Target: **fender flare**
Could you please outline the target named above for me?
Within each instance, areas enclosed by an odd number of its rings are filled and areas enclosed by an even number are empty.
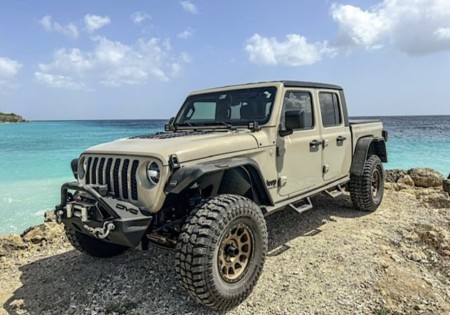
[[[371,137],[366,137],[358,140],[355,149],[351,166],[350,173],[357,176],[361,176],[364,168],[364,164],[368,157],[373,154],[379,156],[382,162],[387,162],[387,153],[385,141],[383,138]]]
[[[266,204],[273,205],[272,199],[264,182],[261,172],[257,163],[253,159],[244,157],[245,158],[234,158],[215,161],[188,167],[183,167],[176,170],[171,176],[165,188],[165,193],[179,194],[185,189],[191,186],[197,180],[206,174],[221,172],[235,168],[244,167],[248,174],[251,181],[252,188],[264,202]]]

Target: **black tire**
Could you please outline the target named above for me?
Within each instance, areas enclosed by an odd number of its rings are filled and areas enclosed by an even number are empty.
[[[349,185],[350,194],[353,205],[360,210],[372,212],[376,210],[382,201],[384,192],[384,172],[382,163],[379,157],[375,155],[371,155],[365,162],[362,175],[358,176],[351,173],[351,179]]]
[[[81,233],[73,229],[67,228],[65,230],[68,239],[72,246],[79,251],[94,257],[106,258],[118,255],[124,252],[127,248],[127,247],[119,245],[108,243]]]
[[[177,244],[176,265],[176,272],[181,284],[196,301],[207,306],[220,310],[228,310],[240,304],[251,292],[258,280],[264,265],[268,237],[266,225],[263,215],[259,207],[252,201],[244,197],[235,195],[221,195],[207,201],[192,211],[182,228]]]

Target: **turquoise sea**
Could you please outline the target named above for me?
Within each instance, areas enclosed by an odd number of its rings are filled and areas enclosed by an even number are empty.
[[[52,209],[59,203],[60,187],[62,183],[73,180],[70,168],[70,161],[75,158],[87,147],[120,138],[136,135],[153,133],[162,130],[166,120],[116,120],[112,121],[43,121],[20,124],[0,124],[0,234],[13,233],[20,233],[28,226],[41,223],[44,211]],[[406,169],[419,166],[434,168],[447,177],[450,170],[450,116],[399,116],[394,117],[370,117],[381,119],[389,133],[388,149],[389,161],[385,168],[401,168]]]

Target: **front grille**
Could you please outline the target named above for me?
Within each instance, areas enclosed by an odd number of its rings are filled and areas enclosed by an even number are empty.
[[[89,156],[87,159],[87,169],[85,177],[86,184],[101,185],[107,185],[108,191],[114,195],[114,197],[126,200],[138,200],[137,177],[137,172],[140,161],[136,159],[107,157],[95,157]]]

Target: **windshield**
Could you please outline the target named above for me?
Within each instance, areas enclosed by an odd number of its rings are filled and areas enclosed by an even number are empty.
[[[188,97],[182,107],[175,122],[175,126],[246,126],[251,122],[257,121],[260,125],[266,123],[270,117],[276,92],[276,87],[263,87],[257,88],[243,89],[194,95]]]

